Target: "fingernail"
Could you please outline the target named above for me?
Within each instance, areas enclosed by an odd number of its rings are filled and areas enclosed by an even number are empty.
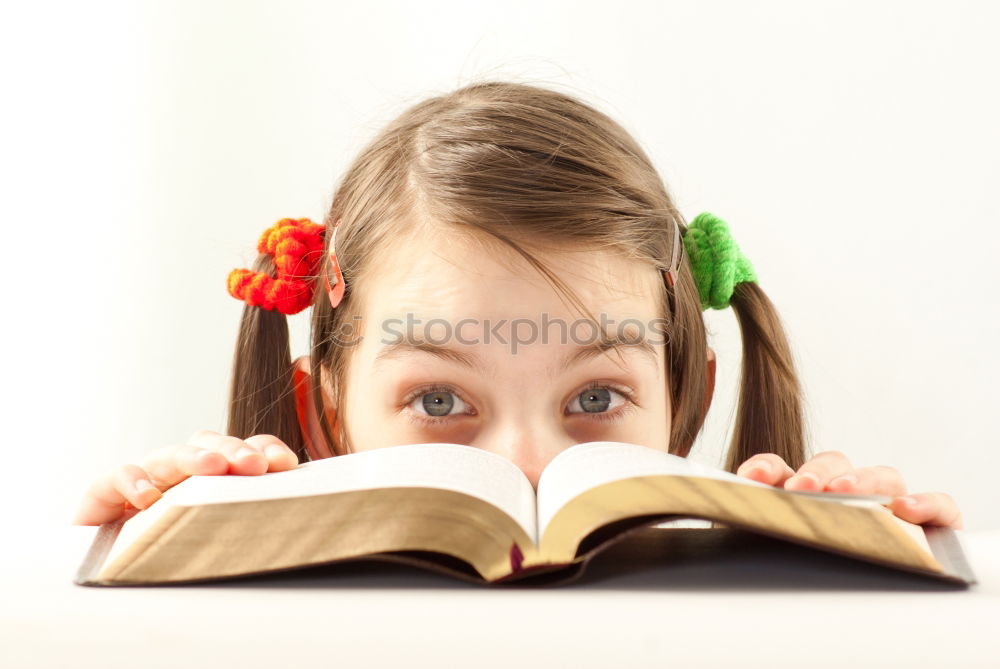
[[[266,455],[270,458],[276,458],[283,457],[289,452],[284,448],[275,444],[267,445],[264,450]]]
[[[793,485],[797,484],[803,480],[811,481],[813,485],[819,487],[819,479],[816,474],[809,472],[805,472],[794,475],[786,481],[786,488],[790,482]]]
[[[918,504],[918,500],[912,497],[907,496],[904,496],[897,498],[905,505],[909,507],[914,507]]]
[[[771,473],[771,469],[770,465],[763,461],[753,463],[744,473],[743,476],[753,479],[754,478],[765,479],[769,477]]]
[[[854,475],[845,475],[837,478],[830,482],[831,487],[835,484],[841,482],[848,483],[850,487],[855,487],[858,483],[858,478]]]
[[[254,450],[247,447],[241,447],[236,454],[237,459],[242,459],[258,453],[258,452]]]
[[[134,482],[134,487],[139,496],[147,490],[156,489],[148,480],[144,479],[139,479]]]

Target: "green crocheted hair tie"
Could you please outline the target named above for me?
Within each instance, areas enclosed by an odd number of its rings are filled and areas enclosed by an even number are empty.
[[[728,307],[736,284],[744,282],[756,282],[757,278],[751,263],[741,252],[724,221],[705,211],[689,223],[683,239],[700,298],[702,310],[710,308],[721,309]]]

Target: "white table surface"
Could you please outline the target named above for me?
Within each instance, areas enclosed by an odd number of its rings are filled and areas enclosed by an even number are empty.
[[[379,564],[321,572],[294,572],[226,583],[142,588],[97,588],[74,585],[71,580],[97,528],[61,526],[33,529],[27,542],[14,535],[5,542],[0,630],[0,667],[150,667],[219,666],[522,667],[730,666],[863,667],[1000,667],[1000,530],[959,533],[979,583],[966,589],[806,549],[790,554],[727,555],[707,562],[650,565],[629,574],[605,569],[597,559],[585,582],[558,588],[490,589],[402,566]]]

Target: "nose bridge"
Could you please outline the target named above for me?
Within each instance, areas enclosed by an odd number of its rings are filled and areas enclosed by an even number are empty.
[[[536,343],[524,348],[519,348],[515,356],[507,349],[496,348],[498,363],[492,380],[491,413],[489,425],[477,438],[474,445],[506,457],[519,467],[535,488],[542,470],[555,455],[574,443],[564,429],[561,408],[556,406],[559,402],[545,373],[546,362],[551,359],[551,347]]]
[[[537,482],[542,470],[555,455],[572,444],[572,440],[564,431],[557,415],[553,415],[549,400],[540,393],[523,392],[505,402],[498,407],[490,428],[482,437],[482,441],[477,446],[508,458],[525,473],[533,487],[537,487]]]

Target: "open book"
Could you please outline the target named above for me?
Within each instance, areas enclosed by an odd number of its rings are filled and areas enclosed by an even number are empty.
[[[678,518],[697,518],[956,583],[975,583],[953,530],[907,524],[879,503],[889,499],[829,493],[802,493],[772,487],[647,447],[619,442],[591,442],[572,446],[552,459],[541,475],[536,492],[519,468],[506,458],[477,448],[454,444],[413,444],[371,450],[299,464],[295,469],[256,476],[193,476],[170,489],[156,502],[130,519],[102,525],[74,580],[81,585],[134,585],[204,581],[360,559],[385,560],[417,565],[481,583],[530,582],[564,583],[579,576],[590,558],[629,531]]]

